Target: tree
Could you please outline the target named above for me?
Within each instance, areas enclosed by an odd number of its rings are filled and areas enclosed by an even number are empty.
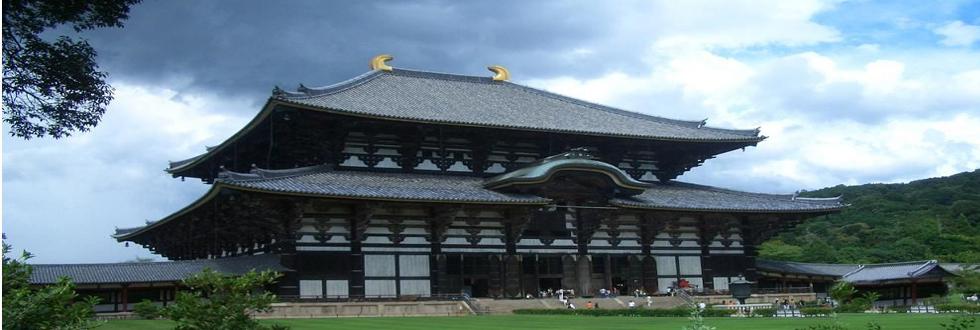
[[[29,281],[32,271],[31,266],[25,262],[32,256],[24,251],[20,257],[15,259],[7,256],[10,246],[3,242],[2,274],[3,324],[3,330],[24,329],[87,329],[97,326],[92,320],[93,307],[97,302],[97,298],[93,297],[80,301],[70,280],[66,278],[60,278],[55,284],[38,288],[31,287]]]
[[[798,246],[789,244],[777,239],[768,241],[760,245],[759,252],[759,256],[764,259],[777,260],[794,261],[803,259],[804,253],[803,248]]]
[[[183,281],[190,291],[179,291],[173,304],[164,309],[163,314],[177,323],[177,329],[206,329],[213,330],[262,329],[266,328],[251,317],[251,313],[269,311],[271,303],[275,302],[276,296],[268,292],[258,292],[275,281],[281,275],[272,271],[258,272],[252,271],[240,276],[228,276],[206,268],[204,271]]]
[[[11,125],[10,135],[27,139],[48,136],[58,138],[71,135],[73,131],[87,131],[98,123],[112,98],[112,87],[105,82],[106,74],[98,70],[95,60],[96,52],[84,38],[79,40],[63,34],[52,41],[41,37],[42,33],[69,25],[76,33],[101,27],[122,27],[122,21],[128,17],[129,7],[140,0],[91,0],[87,1],[67,0],[12,0],[3,2],[3,120]]]
[[[980,293],[980,268],[966,268],[957,272],[955,277],[949,278],[953,284],[953,287],[956,292],[967,294],[973,294]]]

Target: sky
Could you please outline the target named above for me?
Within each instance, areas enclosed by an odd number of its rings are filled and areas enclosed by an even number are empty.
[[[5,125],[2,146],[2,231],[15,249],[32,251],[36,263],[116,262],[156,256],[136,244],[125,245],[110,238],[116,227],[134,227],[169,215],[201,196],[209,187],[196,179],[178,180],[163,172],[168,160],[191,158],[232,135],[259,111],[274,87],[326,86],[366,72],[371,56],[392,53],[394,67],[487,76],[486,66],[498,63],[510,69],[512,82],[638,112],[678,119],[707,120],[710,127],[757,128],[768,138],[757,147],[726,153],[681,176],[679,180],[755,192],[786,193],[842,184],[906,181],[953,174],[980,168],[980,2],[976,1],[504,1],[146,1],[133,7],[124,28],[95,30],[83,34],[98,52],[98,63],[115,89],[115,99],[98,127],[65,139],[11,139]]]

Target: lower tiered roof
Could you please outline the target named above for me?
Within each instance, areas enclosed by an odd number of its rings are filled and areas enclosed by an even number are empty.
[[[485,187],[487,180],[478,177],[459,175],[442,175],[335,170],[329,166],[315,166],[286,170],[267,170],[255,168],[250,173],[223,172],[207,194],[191,205],[159,221],[135,228],[118,229],[113,237],[123,240],[174,219],[206,203],[225,190],[247,191],[274,194],[324,198],[408,202],[515,205],[547,205],[551,203],[550,199],[533,195],[498,191]],[[834,212],[844,207],[840,198],[812,199],[788,195],[766,194],[743,192],[681,182],[672,181],[665,183],[651,183],[640,195],[615,197],[609,200],[610,205],[624,208],[677,211],[768,213],[799,213],[820,214]]]

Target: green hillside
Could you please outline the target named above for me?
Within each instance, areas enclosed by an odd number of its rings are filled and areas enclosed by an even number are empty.
[[[934,259],[946,262],[980,263],[980,169],[946,177],[926,179],[903,184],[867,184],[855,186],[840,185],[800,194],[809,197],[830,197],[843,195],[845,202],[852,205],[838,214],[811,219],[763,244],[760,250],[760,258],[806,262],[847,263],[871,263]]]

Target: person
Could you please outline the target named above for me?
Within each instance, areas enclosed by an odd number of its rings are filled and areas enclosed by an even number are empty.
[[[593,304],[593,308],[595,309],[599,309],[599,305],[598,302],[597,302]]]
[[[588,300],[585,306],[586,309],[593,309],[594,307],[594,305],[592,301],[590,300],[589,302]]]
[[[572,310],[576,309],[575,305],[573,303],[569,302],[568,305],[568,309],[574,309]]]
[[[653,300],[652,296],[648,296],[650,295],[646,296],[647,306],[648,307],[652,307],[653,305]]]
[[[636,303],[632,300],[631,299],[628,303],[628,308],[631,309],[635,309],[636,307]]]

